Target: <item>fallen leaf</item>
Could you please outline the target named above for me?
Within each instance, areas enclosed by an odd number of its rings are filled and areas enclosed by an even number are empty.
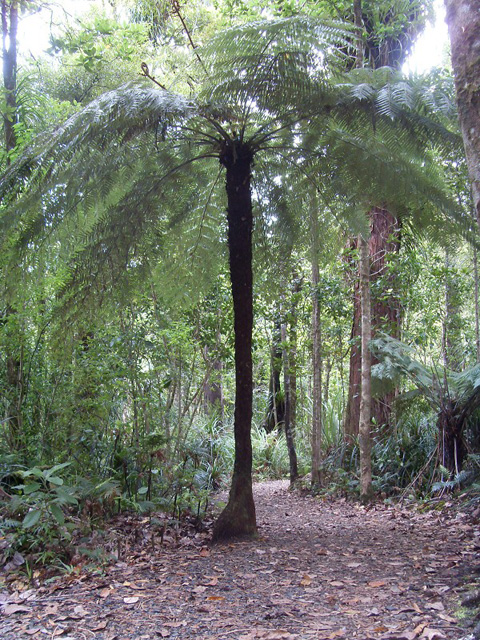
[[[138,602],[139,601],[139,597],[133,596],[135,597],[124,597],[123,600],[125,604],[134,604]]]
[[[345,586],[343,582],[339,581],[333,581],[329,583],[331,587],[332,586],[337,587],[339,588]]]
[[[77,605],[76,607],[75,605],[74,611],[75,615],[83,617],[87,615],[88,615],[88,611],[82,606],[84,605]]]
[[[107,621],[100,621],[95,627],[91,627],[90,630],[93,631],[97,631],[105,629],[107,626]]]
[[[199,552],[199,556],[202,557],[208,557],[210,556],[210,552],[206,547]]]
[[[440,613],[439,616],[439,618],[447,622],[456,624],[457,622],[457,621],[454,617],[450,616],[447,614]]]
[[[58,611],[58,604],[56,603],[50,603],[46,605],[44,612],[45,615],[57,615]]]
[[[33,627],[35,628],[27,629],[26,628],[25,633],[30,636],[32,636],[40,632],[41,631],[41,627]]]
[[[23,612],[27,612],[31,610],[30,608],[24,605],[14,604],[8,604],[3,607],[2,613],[7,616],[17,613]]]
[[[345,636],[345,629],[341,629],[343,630],[338,630],[333,632],[328,636],[329,640],[333,640],[336,638],[346,637]]]
[[[429,609],[438,611],[442,611],[444,610],[444,606],[442,602],[438,601],[439,602],[427,603],[425,606],[426,609]]]
[[[170,636],[171,635],[171,631],[169,629],[165,628],[162,629],[156,632],[156,634],[163,638],[166,638]]]
[[[300,580],[300,585],[305,587],[310,586],[312,582],[312,578],[307,574],[304,574],[304,575],[301,581]]]
[[[207,600],[212,601],[220,601],[225,600],[225,597],[221,596],[211,596],[207,597]]]
[[[368,586],[372,588],[378,588],[386,585],[386,582],[381,580],[378,580],[374,581],[368,582]]]
[[[107,598],[110,594],[111,593],[111,589],[109,588],[105,588],[101,590],[99,596],[103,599]]]
[[[421,638],[424,638],[428,640],[434,640],[441,639],[446,637],[441,631],[434,629],[426,627],[423,631]]]

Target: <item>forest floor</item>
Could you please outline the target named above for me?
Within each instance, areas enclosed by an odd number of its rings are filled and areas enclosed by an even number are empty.
[[[480,534],[477,515],[450,509],[422,512],[417,509],[379,504],[366,508],[343,499],[322,499],[289,490],[287,481],[271,481],[254,485],[260,536],[255,540],[209,546],[207,532],[175,539],[167,535],[161,543],[148,518],[135,517],[111,522],[109,536],[117,536],[119,560],[95,572],[76,567],[71,573],[43,586],[23,586],[14,582],[0,592],[0,639],[5,640],[45,639],[78,640],[151,640],[159,638],[194,640],[331,640],[335,639],[382,640],[457,640],[466,636],[465,621],[454,617],[472,576],[479,571]]]

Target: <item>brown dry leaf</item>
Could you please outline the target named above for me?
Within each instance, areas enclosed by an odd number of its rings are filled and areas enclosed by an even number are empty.
[[[446,637],[441,631],[434,629],[426,627],[423,631],[421,638],[424,638],[428,640],[440,640]]]
[[[5,605],[2,611],[3,615],[8,616],[16,613],[27,612],[31,610],[30,608],[24,605],[12,604],[8,604],[6,605]]]
[[[107,621],[100,621],[95,627],[91,627],[90,630],[93,631],[99,631],[105,629],[107,626]]]
[[[133,597],[125,597],[123,598],[123,602],[126,604],[134,604],[138,602],[139,601],[139,597],[135,596]]]
[[[76,605],[74,609],[74,614],[79,617],[84,617],[88,615],[90,613],[82,606],[84,605]]]
[[[345,629],[340,629],[342,630],[336,630],[329,634],[328,638],[329,640],[333,640],[336,638],[340,638],[345,637]]]
[[[382,580],[374,580],[376,581],[372,581],[368,582],[368,586],[372,588],[378,588],[386,585],[386,582]]]
[[[457,622],[457,620],[453,617],[447,614],[441,613],[439,614],[439,618],[447,622],[456,624]]]
[[[100,591],[99,596],[103,599],[107,598],[110,594],[112,590],[109,588],[105,588]]]
[[[218,578],[217,576],[213,576],[210,581],[206,583],[204,583],[208,586],[217,586],[218,582]]]
[[[210,556],[210,552],[207,548],[203,548],[199,553],[199,556],[202,557],[208,557]]]
[[[416,627],[415,627],[414,631],[415,635],[420,635],[428,624],[428,622],[422,622]]]
[[[33,628],[24,630],[27,635],[32,636],[40,632],[41,631],[41,627],[35,627]]]
[[[44,611],[44,615],[57,615],[58,611],[58,604],[56,603],[51,603],[47,604]]]
[[[212,601],[221,601],[225,600],[225,597],[221,596],[211,596],[207,597],[207,600]]]
[[[316,550],[316,554],[320,556],[325,556],[329,555],[329,552],[325,549],[321,548]]]
[[[312,578],[307,574],[304,574],[303,577],[300,582],[300,585],[306,587],[310,586],[312,582]]]

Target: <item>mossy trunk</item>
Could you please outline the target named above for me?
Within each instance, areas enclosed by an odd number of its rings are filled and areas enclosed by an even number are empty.
[[[253,155],[248,145],[232,142],[225,145],[220,161],[226,170],[228,237],[230,271],[234,316],[235,358],[235,404],[234,421],[235,459],[232,481],[228,503],[215,524],[213,534],[214,540],[236,537],[254,536],[257,532],[255,508],[252,487],[252,446],[251,439],[253,367],[252,359],[253,301],[252,243],[253,219],[250,184]]]

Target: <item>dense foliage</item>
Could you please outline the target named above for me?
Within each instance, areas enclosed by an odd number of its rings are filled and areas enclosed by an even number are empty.
[[[53,34],[51,52],[34,63],[20,59],[13,102],[6,86],[4,116],[10,136],[2,157],[0,348],[0,476],[3,504],[2,530],[10,544],[4,555],[27,551],[35,561],[48,562],[58,553],[69,560],[71,534],[121,510],[160,512],[173,522],[191,513],[200,520],[214,491],[225,485],[237,460],[234,430],[236,341],[229,280],[225,185],[226,149],[251,153],[253,229],[253,472],[256,477],[292,475],[292,451],[300,478],[311,472],[312,414],[316,396],[312,358],[312,309],[319,307],[321,390],[321,491],[359,492],[358,435],[345,432],[351,350],[359,343],[352,329],[358,255],[350,236],[369,232],[367,213],[380,202],[400,220],[401,244],[382,259],[382,271],[375,276],[376,260],[371,261],[373,303],[395,299],[401,318],[399,334],[380,334],[375,341],[374,392],[379,399],[389,390],[395,398],[388,424],[371,423],[373,484],[377,496],[425,497],[456,488],[478,477],[480,358],[477,241],[471,221],[471,201],[448,69],[420,79],[406,78],[392,68],[424,23],[430,3],[407,2],[413,18],[405,25],[403,1],[390,14],[381,3],[364,3],[363,53],[360,57],[350,2],[279,3],[272,8],[261,2],[156,3],[144,2],[117,3],[116,14],[104,15],[101,7]],[[312,262],[320,272],[312,281]]]

